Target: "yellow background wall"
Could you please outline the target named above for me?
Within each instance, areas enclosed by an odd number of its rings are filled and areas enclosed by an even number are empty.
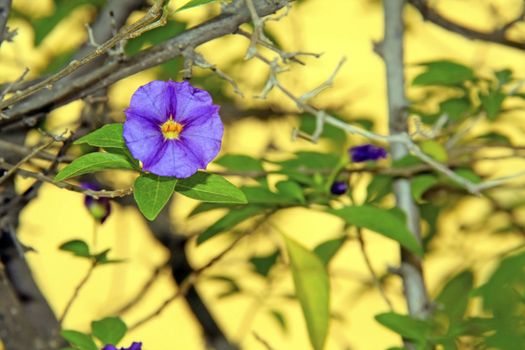
[[[309,0],[301,6],[295,6],[288,17],[277,23],[271,23],[271,28],[289,51],[301,50],[325,53],[320,60],[309,59],[306,67],[295,67],[282,77],[291,90],[300,94],[326,79],[343,55],[348,59],[332,88],[314,100],[319,107],[338,106],[351,117],[372,116],[378,123],[377,132],[386,132],[385,72],[382,60],[372,52],[372,42],[381,39],[383,30],[381,6],[378,1],[350,0]],[[291,278],[283,267],[274,271],[276,282],[268,296],[264,281],[251,274],[243,257],[269,252],[278,239],[270,227],[265,225],[207,273],[234,276],[244,288],[265,299],[261,304],[254,297],[238,296],[216,301],[216,296],[223,288],[220,284],[208,281],[198,284],[198,288],[229,337],[242,343],[244,349],[264,349],[251,333],[256,332],[276,349],[309,349],[309,342],[298,303],[281,299],[278,295],[292,291]],[[20,230],[21,242],[37,249],[39,253],[29,253],[28,257],[38,283],[57,314],[61,313],[88,264],[56,250],[62,242],[76,238],[90,240],[93,223],[83,207],[81,195],[44,185],[38,198],[23,212]],[[75,304],[65,324],[66,328],[87,330],[91,320],[105,316],[135,294],[154,268],[166,259],[167,253],[151,236],[144,220],[135,209],[114,207],[114,212],[99,232],[99,247],[112,247],[111,257],[126,258],[127,263],[98,268]],[[332,311],[345,319],[332,322],[326,349],[383,349],[400,343],[398,337],[376,323],[372,315],[388,310],[376,290],[361,293],[363,284],[369,277],[356,242],[349,241],[331,264]],[[465,200],[457,211],[446,213],[440,225],[441,237],[435,253],[425,259],[425,272],[431,294],[452,273],[472,263],[483,274],[489,272],[495,262],[486,257],[519,243],[514,239],[496,240],[489,236],[489,228],[472,235],[460,234],[458,227],[490,213],[486,202],[480,198]],[[482,70],[512,66],[518,76],[524,76],[523,53],[498,46],[470,41],[423,22],[414,10],[407,9],[406,61],[408,76],[417,71],[413,63],[440,58],[456,59]],[[20,31],[14,43],[4,43],[0,49],[0,82],[15,79],[26,66],[35,70],[41,68],[54,53],[66,51],[85,39],[84,23],[92,17],[92,8],[82,7],[56,29],[38,50],[33,47],[30,25],[16,20],[10,23]],[[152,321],[129,334],[123,344],[136,340],[143,341],[145,350],[204,349],[199,327],[183,300],[178,300]],[[260,156],[271,137],[279,148],[289,151],[305,148],[320,151],[323,146],[315,146],[302,141],[290,142],[290,132],[298,122],[291,117],[267,124],[248,118],[227,127],[223,152]],[[290,209],[275,215],[272,222],[309,248],[341,234],[342,222],[328,215],[305,209]],[[512,18],[519,10],[520,1],[441,0],[435,2],[441,10],[453,18],[482,29],[489,29],[496,24],[495,17],[482,10],[489,2],[501,9],[503,18]],[[223,67],[247,47],[248,42],[243,38],[229,36],[204,45],[200,50],[210,62]],[[195,233],[218,217],[217,213],[185,219],[197,202],[175,195],[172,217],[174,225],[182,232]],[[390,241],[367,231],[365,238],[375,269],[380,272],[398,262],[398,248]],[[161,303],[176,288],[166,272],[139,305],[123,318],[132,324]],[[123,110],[135,88],[154,78],[154,69],[118,82],[110,91],[111,104],[116,110],[115,119],[124,120]],[[266,68],[255,62],[247,62],[232,73],[248,97],[240,102],[247,106],[257,103],[250,97],[257,93],[252,81],[264,82]],[[222,236],[190,251],[191,263],[199,267],[229,243],[228,236]],[[69,126],[82,107],[82,102],[75,102],[53,113],[50,122],[58,132]],[[25,11],[45,14],[52,10],[51,1],[14,0],[15,6]],[[282,308],[288,320],[289,332],[285,335],[265,311],[273,307]],[[194,25],[204,18],[208,10],[203,8],[180,13],[180,18]],[[398,282],[389,284],[389,291],[399,312],[405,311]],[[294,107],[275,91],[269,100]],[[132,180],[124,174],[117,181],[123,186]],[[31,181],[19,179],[20,188],[27,186]],[[523,122],[523,114],[516,111],[515,119]],[[186,1],[177,0],[171,2],[175,8]],[[513,131],[502,122],[501,128]],[[351,139],[352,145],[362,140]]]

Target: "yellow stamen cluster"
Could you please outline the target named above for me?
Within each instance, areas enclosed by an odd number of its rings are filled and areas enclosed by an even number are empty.
[[[183,125],[180,124],[174,121],[172,116],[170,116],[170,118],[165,122],[160,127],[165,140],[169,140],[178,139],[180,134],[183,129]]]

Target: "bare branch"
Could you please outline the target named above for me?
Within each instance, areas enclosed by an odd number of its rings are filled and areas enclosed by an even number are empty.
[[[29,87],[24,90],[15,92],[14,96],[0,102],[0,110],[4,109],[44,88],[51,89],[53,83],[65,77],[94,59],[105,53],[117,44],[122,40],[136,37],[144,32],[165,24],[167,14],[163,14],[163,7],[165,0],[156,0],[154,4],[142,19],[125,27],[116,35],[91,52],[83,58],[79,60],[73,60],[64,68],[57,73],[38,83]]]
[[[178,56],[188,47],[196,47],[213,39],[236,32],[240,25],[250,20],[250,15],[246,7],[239,7],[239,1],[245,0],[236,0],[231,6],[235,11],[226,12],[163,43],[154,47],[144,50],[130,58],[125,58],[121,61],[108,63],[66,83],[57,82],[49,92],[42,89],[42,93],[27,101],[16,105],[3,113],[11,119],[0,121],[0,131],[24,125],[24,119],[31,115],[36,119],[42,118],[44,114],[39,114],[39,111],[48,111],[63,105],[74,100],[85,97],[119,80],[146,69],[161,64]],[[265,16],[275,12],[287,4],[288,0],[276,0],[269,2],[265,0],[253,0],[259,16]]]
[[[447,18],[428,5],[427,0],[408,0],[408,2],[416,8],[421,14],[424,20],[429,21],[445,29],[461,35],[469,39],[480,40],[499,44],[521,50],[525,50],[525,43],[512,40],[507,38],[506,34],[509,29],[522,19],[522,14],[512,21],[498,29],[490,32],[479,31],[464,25],[455,22]]]

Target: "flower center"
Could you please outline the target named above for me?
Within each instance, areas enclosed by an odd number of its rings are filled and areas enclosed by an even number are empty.
[[[172,116],[170,116],[170,118],[165,122],[160,127],[165,140],[169,140],[178,139],[180,134],[183,129],[183,125],[180,124],[174,121]]]

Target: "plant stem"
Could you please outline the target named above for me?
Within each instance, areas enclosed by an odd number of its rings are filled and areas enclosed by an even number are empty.
[[[62,326],[63,322],[71,308],[74,302],[77,298],[81,289],[83,288],[89,279],[94,269],[97,265],[96,261],[93,261],[89,269],[83,279],[79,282],[67,304],[62,315],[59,319],[58,321],[60,326]]]
[[[404,78],[403,39],[404,28],[403,19],[403,10],[406,0],[389,0],[383,1],[384,13],[384,41],[377,46],[377,50],[385,62],[387,75],[386,74],[387,86],[389,129],[390,135],[408,133],[407,116],[407,101],[404,90],[405,84]],[[404,292],[408,309],[410,315],[420,318],[426,318],[428,311],[428,298],[421,265],[421,258],[401,247],[401,265],[399,271],[403,280]],[[409,179],[396,179],[393,184],[397,207],[405,213],[408,227],[417,240],[421,242],[419,219],[419,211],[413,200],[411,192],[411,183]],[[398,142],[391,142],[391,153],[393,161],[399,159],[410,153],[405,143]],[[405,340],[405,346],[409,349],[415,349],[414,344]]]

